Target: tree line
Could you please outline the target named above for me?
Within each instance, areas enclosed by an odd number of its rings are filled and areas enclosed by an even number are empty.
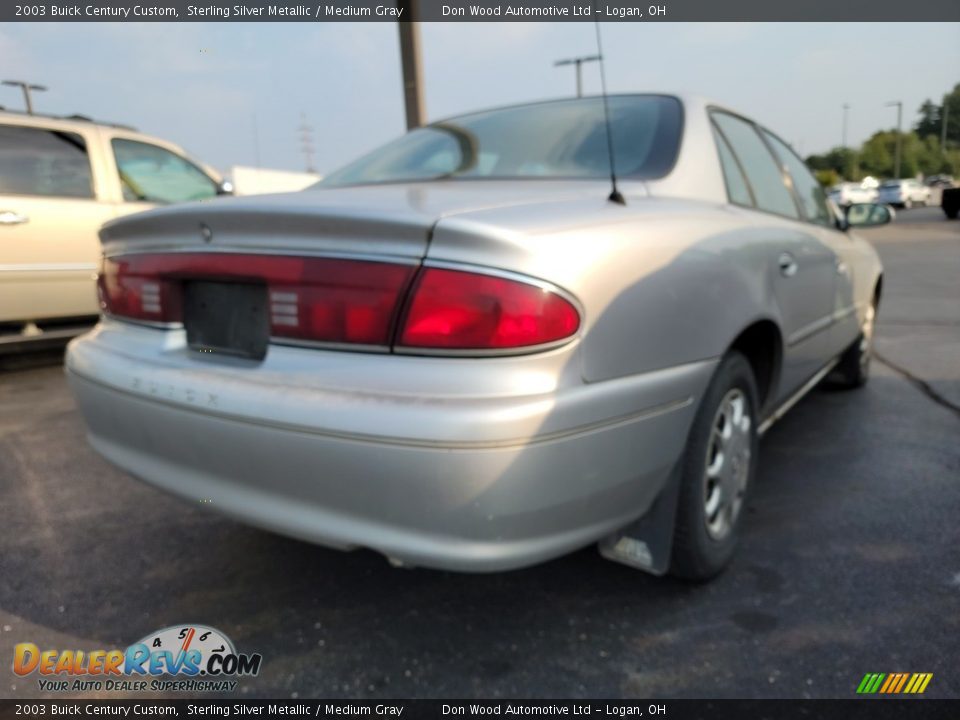
[[[900,175],[904,178],[942,174],[960,175],[960,82],[945,96],[943,104],[937,104],[928,99],[918,109],[919,118],[911,130],[901,133],[901,158]],[[866,176],[893,177],[897,137],[897,130],[883,130],[875,133],[858,148],[836,147],[823,154],[808,156],[807,163],[815,171],[820,182],[828,186],[843,180],[860,181]],[[947,114],[947,130],[945,146],[941,144],[942,120],[945,110]]]

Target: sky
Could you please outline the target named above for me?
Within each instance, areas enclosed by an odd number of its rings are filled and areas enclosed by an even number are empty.
[[[221,171],[238,164],[292,170],[306,169],[297,129],[304,121],[312,127],[316,169],[324,174],[404,132],[405,126],[397,30],[394,23],[230,23],[10,23],[0,26],[0,79],[27,80],[50,88],[33,99],[37,112],[84,115],[129,125],[177,143]],[[843,104],[849,104],[848,143],[855,146],[877,130],[896,127],[896,110],[885,103],[903,101],[905,128],[915,122],[917,109],[925,99],[938,100],[960,81],[960,23],[778,23],[623,23],[602,23],[609,92],[654,91],[698,93],[733,108],[772,128],[805,156],[841,144]],[[475,109],[575,94],[574,69],[553,67],[554,59],[596,53],[593,23],[426,23],[421,27],[427,118],[436,119]],[[597,63],[584,66],[584,93],[600,93]],[[20,91],[0,86],[0,106],[22,109]]]

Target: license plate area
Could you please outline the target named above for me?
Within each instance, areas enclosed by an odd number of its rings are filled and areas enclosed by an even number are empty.
[[[187,281],[183,287],[183,313],[188,345],[195,352],[215,354],[219,353],[261,361],[265,357],[270,335],[267,288],[265,284],[203,281]]]

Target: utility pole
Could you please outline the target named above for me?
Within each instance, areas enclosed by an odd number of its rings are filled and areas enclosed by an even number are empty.
[[[848,112],[850,105],[844,102],[843,106],[842,136],[842,146],[845,150],[847,147],[847,134],[848,116]]]
[[[8,80],[4,80],[3,85],[16,87],[20,87],[23,93],[27,114],[33,115],[33,108],[32,104],[31,91],[46,91],[47,87],[39,85],[27,83],[22,81]]]
[[[582,64],[589,62],[598,61],[602,58],[598,55],[582,56],[558,60],[554,63],[554,67],[571,65],[575,65],[576,73],[576,89],[578,98],[582,97]]]
[[[902,144],[902,134],[901,130],[902,124],[902,101],[892,101],[886,104],[887,107],[897,106],[897,133],[895,151],[895,156],[894,179],[900,179],[901,158]]]
[[[410,130],[422,126],[426,116],[422,90],[423,76],[420,42],[420,23],[416,21],[419,16],[419,0],[397,0],[397,8],[404,10],[403,15],[412,19],[398,22],[400,52],[401,57],[407,129]]]
[[[301,112],[301,124],[297,129],[300,135],[301,149],[305,157],[306,163],[306,172],[311,173],[316,172],[313,162],[314,153],[313,136],[313,127],[307,124],[305,114]]]

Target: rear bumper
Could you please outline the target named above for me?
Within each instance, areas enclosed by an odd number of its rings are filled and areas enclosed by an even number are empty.
[[[367,547],[409,564],[465,571],[503,570],[543,561],[596,541],[643,514],[656,497],[682,451],[696,403],[714,368],[711,360],[626,379],[537,394],[427,398],[415,395],[362,393],[343,388],[302,387],[296,392],[252,371],[244,382],[242,371],[225,373],[205,362],[186,370],[179,359],[148,361],[119,352],[111,331],[102,327],[70,344],[66,368],[94,447],[113,463],[155,486],[254,524],[283,534],[342,549]],[[284,348],[273,359],[289,353],[319,362],[329,352]],[[439,364],[453,368],[463,360],[444,360]],[[170,334],[136,329],[155,338]],[[486,364],[493,373],[499,369],[495,360]]]

